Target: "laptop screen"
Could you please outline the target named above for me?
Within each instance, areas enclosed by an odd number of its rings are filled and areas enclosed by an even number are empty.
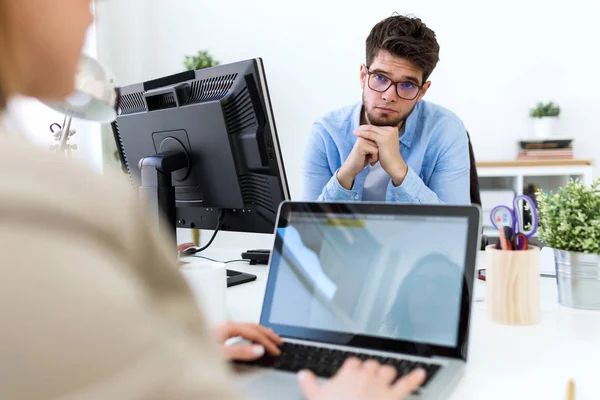
[[[271,268],[277,271],[269,277],[272,290],[267,324],[374,337],[455,348],[458,344],[459,325],[469,229],[469,216],[443,215],[423,215],[322,212],[291,212],[286,215],[286,221],[277,228],[277,244],[271,260]]]

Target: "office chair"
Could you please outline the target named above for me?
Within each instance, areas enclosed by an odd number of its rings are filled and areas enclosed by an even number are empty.
[[[471,203],[474,204],[482,205],[481,201],[479,179],[478,181],[478,176],[474,154],[470,138],[468,131],[467,130],[468,144],[469,148],[470,166],[470,193]]]
[[[467,130],[468,143],[469,147],[470,169],[470,195],[471,203],[479,205],[481,207],[482,205],[480,192],[480,188],[474,153],[468,131]],[[482,234],[481,239],[480,250],[484,250],[489,243],[487,236]]]

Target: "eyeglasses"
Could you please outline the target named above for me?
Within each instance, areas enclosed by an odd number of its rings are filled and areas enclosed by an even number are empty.
[[[414,100],[419,94],[423,87],[423,85],[418,85],[412,82],[405,81],[395,82],[381,74],[370,72],[367,67],[368,80],[367,80],[369,88],[377,92],[386,92],[393,83],[396,87],[396,92],[399,97],[405,100]]]

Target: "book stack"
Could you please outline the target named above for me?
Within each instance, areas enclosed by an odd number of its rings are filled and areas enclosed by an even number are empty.
[[[520,149],[518,157],[519,160],[558,160],[573,159],[572,139],[549,139],[545,140],[523,140],[519,142],[520,146]]]

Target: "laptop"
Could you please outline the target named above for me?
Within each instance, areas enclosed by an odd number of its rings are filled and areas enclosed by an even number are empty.
[[[303,399],[296,377],[296,371],[309,368],[323,380],[334,375],[346,358],[353,356],[364,360],[373,358],[382,363],[393,365],[402,376],[418,366],[427,370],[427,380],[410,399],[445,399],[461,379],[467,361],[469,329],[477,253],[480,240],[480,209],[476,206],[406,205],[383,203],[325,203],[285,202],[280,205],[267,285],[260,320],[261,325],[271,328],[283,338],[282,355],[278,357],[266,356],[255,362],[234,363],[240,388],[253,399]]]

